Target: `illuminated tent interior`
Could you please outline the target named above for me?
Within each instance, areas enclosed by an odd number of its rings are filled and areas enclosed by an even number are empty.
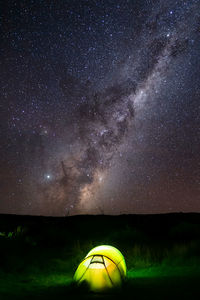
[[[74,280],[79,284],[85,281],[88,285],[90,290],[94,292],[100,292],[115,287],[120,287],[126,275],[126,265],[125,260],[122,254],[119,250],[114,247],[106,245],[102,245],[94,248],[91,250],[79,265],[76,271],[74,276]]]

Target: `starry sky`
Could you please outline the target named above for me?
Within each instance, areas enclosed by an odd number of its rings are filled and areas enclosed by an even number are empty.
[[[83,214],[165,213],[172,212],[200,212],[200,0],[88,0],[44,1],[40,0],[18,1],[8,0],[3,3],[1,11],[0,83],[1,87],[0,112],[0,213],[61,216]]]

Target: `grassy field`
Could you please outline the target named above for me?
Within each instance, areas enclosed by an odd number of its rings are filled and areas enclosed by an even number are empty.
[[[0,215],[0,299],[124,299],[200,299],[200,214],[170,214],[168,215],[132,215],[110,216],[79,216],[63,218]],[[120,290],[116,290],[103,294],[90,293],[85,286],[78,288],[73,281],[73,275],[79,263],[92,248],[102,244],[107,244],[117,247],[125,257],[128,272],[126,280]]]

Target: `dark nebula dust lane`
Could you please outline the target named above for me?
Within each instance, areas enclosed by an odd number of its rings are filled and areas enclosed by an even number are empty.
[[[189,1],[121,1],[49,1],[48,3],[33,0],[28,3],[24,1],[9,1],[3,5],[2,16],[1,59],[0,168],[0,213],[7,213],[61,216],[65,215],[86,214],[155,213],[179,211],[200,211],[200,47],[200,1],[195,0]]]

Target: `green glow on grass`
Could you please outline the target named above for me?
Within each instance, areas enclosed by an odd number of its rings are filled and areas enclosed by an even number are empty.
[[[174,265],[170,266],[166,265],[162,265],[154,266],[146,268],[138,269],[132,269],[128,271],[127,278],[156,278],[175,277],[186,277],[194,275],[200,273],[198,267],[193,266],[189,265],[183,266]]]

